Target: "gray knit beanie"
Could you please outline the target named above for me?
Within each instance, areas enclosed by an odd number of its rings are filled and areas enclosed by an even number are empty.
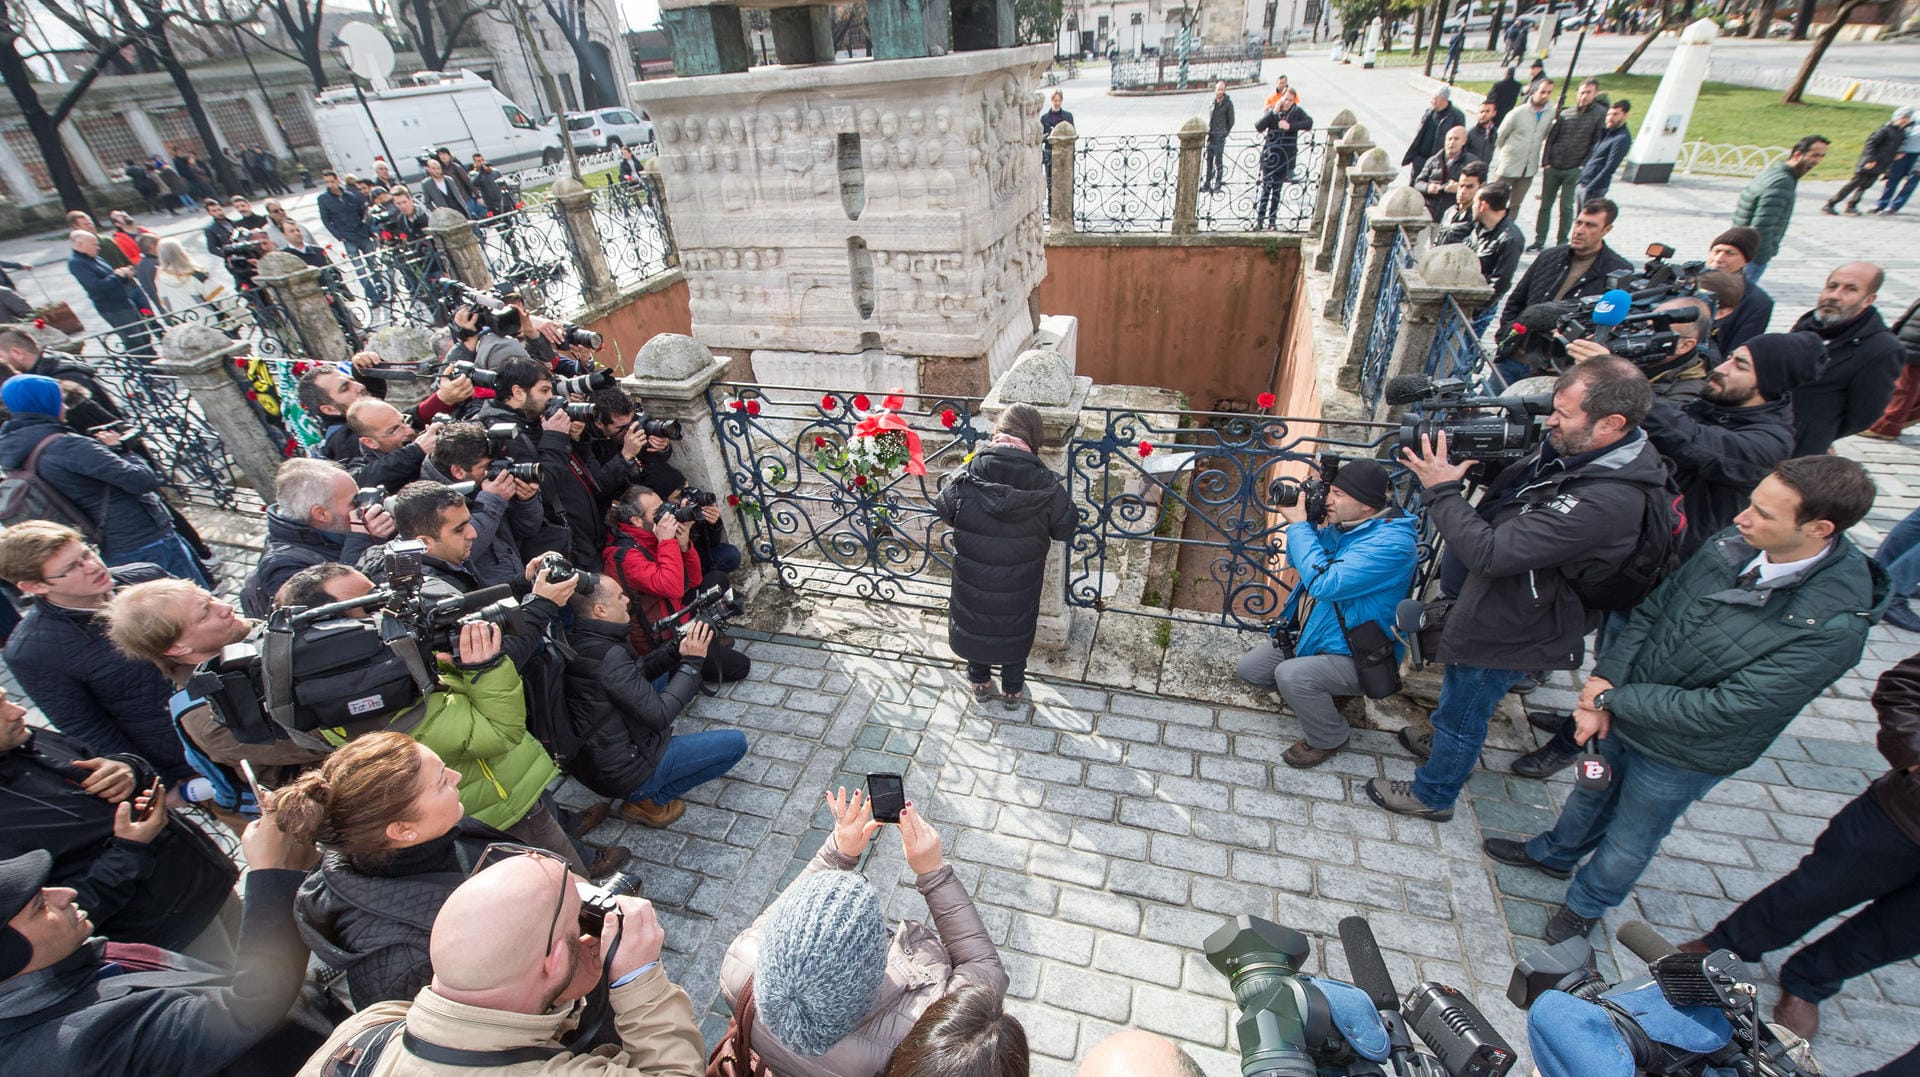
[[[797,882],[776,901],[765,928],[759,964],[754,974],[754,999],[761,1019],[781,1042],[803,1056],[823,1055],[858,1025],[876,1003],[884,979],[889,940],[877,893],[862,877],[847,871],[823,871]]]

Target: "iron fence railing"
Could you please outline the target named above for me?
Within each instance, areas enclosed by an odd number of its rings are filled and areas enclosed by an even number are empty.
[[[1405,228],[1397,228],[1387,254],[1378,300],[1374,309],[1359,375],[1360,393],[1371,411],[1378,407],[1399,332],[1406,293],[1404,271],[1414,266],[1413,244]]]
[[[1257,135],[1229,135],[1222,150],[1217,176],[1210,170],[1204,150],[1201,183],[1197,205],[1197,225],[1200,231],[1251,231],[1263,225],[1284,232],[1306,232],[1310,227],[1329,140],[1321,131],[1309,131],[1299,136],[1290,171],[1274,158],[1263,159],[1263,139]]]
[[[1353,233],[1347,240],[1351,250],[1340,320],[1343,325],[1351,325],[1352,315],[1359,300],[1363,282],[1370,230],[1363,211],[1357,218]],[[1375,183],[1368,183],[1364,206],[1369,208],[1378,203],[1380,186]]]
[[[475,222],[474,232],[496,286],[515,285],[527,299],[531,310],[550,318],[566,319],[585,309],[585,273],[562,216],[564,210],[554,201],[532,203],[521,209]]]
[[[1135,232],[1166,232],[1171,230],[1178,174],[1179,140],[1175,135],[1085,136],[1074,141],[1074,226],[1077,231],[1104,233]]]
[[[646,183],[628,182],[613,184],[593,190],[591,208],[594,230],[600,241],[615,285],[622,291],[633,288],[668,269],[674,257],[674,245],[657,195]]]
[[[1432,378],[1461,378],[1484,388],[1490,364],[1478,333],[1474,332],[1472,319],[1451,295],[1444,300],[1440,321],[1425,361],[1425,372]]]
[[[1178,48],[1164,48],[1157,55],[1134,58],[1116,58],[1109,66],[1110,89],[1119,90],[1206,87],[1219,80],[1240,83],[1259,80],[1262,57],[1260,46],[1255,44],[1247,46],[1224,46],[1189,48],[1183,60]]]
[[[338,307],[345,307],[341,325],[356,348],[362,347],[365,334],[390,324],[428,328],[446,324],[452,298],[442,282],[451,275],[451,264],[438,242],[428,237],[406,241],[385,241],[369,252],[338,259],[331,280],[322,279]]]
[[[786,586],[875,601],[935,608],[946,605],[952,560],[952,538],[930,508],[942,474],[961,464],[984,434],[976,426],[978,398],[918,396],[892,402],[878,393],[717,383],[707,393],[728,473],[730,501],[745,517],[747,553],[756,561],[772,564]],[[866,422],[888,402],[902,405],[888,410],[919,436],[928,474],[908,475],[902,461],[888,468],[864,467],[847,452]]]

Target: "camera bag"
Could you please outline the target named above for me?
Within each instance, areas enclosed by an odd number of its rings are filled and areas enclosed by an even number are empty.
[[[1356,668],[1357,679],[1364,695],[1371,699],[1382,699],[1397,694],[1402,687],[1393,638],[1375,621],[1365,621],[1355,626],[1348,626],[1337,604],[1331,603]]]
[[[295,734],[313,734],[325,729],[342,728],[350,736],[386,726],[392,716],[418,704],[438,682],[410,636],[389,643],[378,624],[344,617],[293,627],[290,611],[277,611],[268,622],[263,648],[263,688],[273,722]]]

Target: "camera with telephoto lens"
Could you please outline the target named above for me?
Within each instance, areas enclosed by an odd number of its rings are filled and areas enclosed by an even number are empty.
[[[461,311],[471,311],[476,317],[475,331],[486,331],[505,337],[518,337],[524,324],[521,312],[506,301],[502,293],[474,287],[449,275],[438,282],[449,300]]]
[[[1680,364],[1672,359],[1681,337],[1670,330],[1673,324],[1693,322],[1700,316],[1697,308],[1660,312],[1653,309],[1669,300],[1698,294],[1698,276],[1706,269],[1704,262],[1673,263],[1673,247],[1656,242],[1647,248],[1648,260],[1639,271],[1618,270],[1606,275],[1604,291],[1597,295],[1535,304],[1522,311],[1515,322],[1504,328],[1497,343],[1496,359],[1522,362],[1536,371],[1563,371],[1571,365],[1567,344],[1589,338],[1615,355],[1633,362],[1653,378]]]
[[[387,491],[381,487],[362,487],[357,489],[351,503],[352,509],[361,510],[382,506],[387,498]]]
[[[704,508],[718,505],[718,497],[711,492],[692,486],[686,486],[681,490],[682,500],[697,508]]]
[[[220,247],[218,253],[226,260],[240,259],[256,259],[264,254],[266,250],[265,242],[260,240],[243,240],[226,244]]]
[[[553,378],[553,393],[557,396],[587,395],[595,391],[612,386],[616,382],[612,371],[605,368],[598,368],[588,373],[564,377]]]
[[[448,365],[442,375],[448,378],[466,377],[474,387],[492,389],[497,387],[498,372],[479,368],[472,361],[460,361]],[[437,415],[434,421],[440,421],[442,417]]]
[[[586,594],[598,588],[599,574],[576,566],[565,556],[556,552],[549,552],[541,556],[536,572],[549,583],[560,584],[576,577],[580,577],[579,593]]]
[[[663,501],[654,513],[653,520],[656,524],[661,520],[669,516],[683,523],[691,523],[698,518],[699,508],[684,501]]]
[[[1318,477],[1300,480],[1283,477],[1274,479],[1269,485],[1269,497],[1279,507],[1291,507],[1305,500],[1305,522],[1317,526],[1323,524],[1327,515],[1327,496],[1340,465],[1340,458],[1335,453],[1321,453],[1315,468]]]
[[[649,626],[654,638],[659,639],[670,631],[675,640],[682,639],[693,622],[705,623],[713,629],[717,640],[731,620],[745,612],[745,606],[738,601],[731,587],[716,584],[701,589],[683,607],[656,620]]]
[[[601,333],[583,328],[575,324],[568,323],[563,327],[560,346],[564,348],[580,347],[598,351],[603,345],[604,339]],[[599,388],[612,383],[611,372],[606,372],[606,381],[594,384],[591,388]]]
[[[521,481],[537,484],[541,481],[543,466],[538,462],[518,462],[510,459],[490,460],[486,473],[489,480],[504,474]]]
[[[645,411],[638,411],[634,414],[632,422],[640,427],[646,437],[662,437],[675,441],[682,440],[682,426],[679,420],[651,418]]]
[[[594,405],[589,402],[569,402],[556,394],[551,409],[554,413],[563,412],[574,422],[585,422],[591,420],[595,415]]]
[[[1541,418],[1552,411],[1552,400],[1547,396],[1500,398],[1471,396],[1471,387],[1464,379],[1432,379],[1421,373],[1391,378],[1384,389],[1385,400],[1391,405],[1409,405],[1418,410],[1403,417],[1398,449],[1419,453],[1423,438],[1436,440],[1442,434],[1446,435],[1450,459],[1456,462],[1467,461],[1511,462],[1525,458],[1537,447],[1544,434]]]

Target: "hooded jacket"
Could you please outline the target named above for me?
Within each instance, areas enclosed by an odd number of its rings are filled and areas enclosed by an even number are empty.
[[[432,979],[429,941],[434,918],[448,897],[469,875],[489,843],[515,841],[510,835],[469,818],[462,818],[448,834],[416,846],[396,850],[391,860],[375,865],[361,864],[343,853],[329,852],[300,886],[294,909],[299,933],[315,957],[330,968],[345,973],[350,1000],[356,1011],[380,1002],[409,1000]]]
[[[48,446],[37,463],[40,477],[91,517],[102,533],[102,553],[110,562],[172,534],[172,521],[157,493],[163,484],[162,478],[137,458],[117,452],[93,439],[76,434],[53,416],[37,413],[21,413],[0,426],[0,468],[19,469],[40,440],[57,433],[66,435]]]
[[[304,568],[326,563],[355,564],[371,547],[374,540],[368,534],[324,531],[285,516],[277,504],[268,506],[266,545],[255,567],[244,583],[241,595],[242,610],[249,618],[263,618],[271,612],[273,598],[285,581]]]
[[[1304,594],[1315,601],[1298,637],[1297,654],[1351,654],[1340,620],[1349,628],[1369,621],[1378,622],[1392,636],[1395,608],[1400,600],[1407,597],[1418,562],[1416,519],[1396,508],[1360,522],[1350,529],[1331,524],[1318,527],[1304,521],[1286,527],[1287,564],[1300,575],[1281,614],[1283,622],[1292,620]]]
[[[915,886],[926,902],[934,927],[911,921],[900,924],[893,933],[879,998],[858,1025],[823,1055],[801,1055],[780,1042],[762,1020],[749,1031],[754,1049],[778,1077],[879,1077],[893,1051],[928,1007],[966,981],[1004,996],[1010,980],[977,910],[950,864],[915,879]],[[740,990],[758,968],[769,911],[764,913],[728,946],[720,972],[721,990],[729,1006],[738,1011]],[[830,837],[794,882],[818,872],[855,869],[857,860],[841,855]]]
[[[1754,263],[1765,266],[1777,254],[1786,233],[1793,212],[1799,176],[1783,158],[1764,169],[1741,191],[1732,219],[1732,225],[1750,227],[1760,233],[1761,241]]]
[[[103,940],[95,939],[48,968],[0,982],[0,1055],[33,1072],[51,1074],[139,1074],[143,1077],[199,1077],[220,1072],[249,1053],[279,1026],[298,996],[306,971],[306,955],[289,911],[303,873],[294,870],[254,869],[247,873],[237,959],[230,973],[170,953],[173,969],[102,976]]]
[[[1796,436],[1794,456],[1823,454],[1835,441],[1866,429],[1880,417],[1889,401],[1907,355],[1904,345],[1885,325],[1877,308],[1869,307],[1853,319],[1834,326],[1822,326],[1810,311],[1795,322],[1792,331],[1811,331],[1826,340],[1827,362],[1814,380],[1798,387],[1793,393]]]
[[[97,610],[64,608],[36,597],[7,641],[5,662],[19,684],[55,728],[65,735],[108,755],[137,754],[153,764],[169,786],[193,776],[172,725],[167,701],[174,688],[152,664],[127,657],[111,645]],[[110,573],[116,588],[167,577],[156,565],[140,563],[112,569]]]
[[[1444,663],[1505,670],[1575,669],[1580,665],[1590,618],[1575,588],[1602,583],[1613,576],[1639,542],[1645,488],[1665,485],[1666,466],[1640,431],[1604,451],[1575,458],[1571,466],[1546,445],[1532,458],[1507,468],[1491,483],[1477,506],[1467,503],[1460,482],[1443,483],[1426,491],[1428,518],[1447,544],[1443,576],[1466,574],[1442,634],[1439,656]]]
[[[487,490],[477,490],[468,500],[475,536],[465,567],[482,588],[523,579],[526,564],[541,533],[542,509],[539,497],[523,500],[504,498]],[[419,476],[424,480],[447,484],[457,481],[437,466],[432,459],[424,459]]]
[[[1012,446],[989,444],[950,477],[932,505],[942,520],[952,525],[953,573],[949,615],[949,642],[955,653],[968,662],[999,664],[1024,662],[1033,646],[1046,561],[1052,542],[1068,540],[1076,521],[1071,499],[1061,481],[1033,453]]]
[[[1688,556],[1730,525],[1745,506],[1749,495],[1780,461],[1792,456],[1792,406],[1787,396],[1749,407],[1725,407],[1697,396],[1680,404],[1657,396],[1643,426],[1651,442],[1672,465],[1676,482],[1683,494],[1686,528],[1679,545],[1680,556]]]
[[[1594,675],[1614,684],[1609,702],[1612,732],[1634,748],[1670,764],[1701,773],[1730,775],[1754,763],[1802,708],[1861,660],[1869,626],[1877,621],[1892,596],[1888,574],[1843,536],[1838,536],[1823,558],[1801,571],[1763,583],[1742,586],[1737,579],[1758,553],[1730,529],[1708,542],[1640,604],[1595,666]]]
[[[1920,713],[1920,653],[1895,665],[1879,678],[1871,699],[1879,718],[1878,749],[1891,765],[1890,770],[1872,783],[1868,792],[1909,839],[1920,845],[1920,769]]]
[[[0,754],[0,860],[38,849],[48,850],[55,860],[48,885],[73,887],[79,894],[79,904],[90,912],[98,933],[117,941],[146,943],[172,949],[183,948],[210,925],[231,892],[237,873],[233,864],[198,827],[174,817],[150,844],[114,837],[113,824],[116,806],[78,788],[86,773],[71,764],[99,754],[80,741],[43,729],[32,732],[25,744]],[[136,755],[108,756],[134,769],[136,788],[144,788],[155,776],[151,767]]]
[[[645,630],[648,625],[680,607],[682,598],[702,582],[703,570],[697,549],[691,546],[684,548],[677,542],[661,543],[652,530],[634,523],[620,523],[609,534],[609,546],[602,554],[602,568],[627,590],[632,606],[633,639],[637,648],[646,646]]]
[[[594,792],[610,798],[624,798],[639,790],[654,772],[671,738],[673,721],[700,691],[703,658],[680,655],[664,688],[656,690],[646,662],[630,647],[630,624],[578,618],[570,636],[571,652],[566,661],[566,697],[575,734],[580,738],[581,748],[568,763],[568,772]]]

